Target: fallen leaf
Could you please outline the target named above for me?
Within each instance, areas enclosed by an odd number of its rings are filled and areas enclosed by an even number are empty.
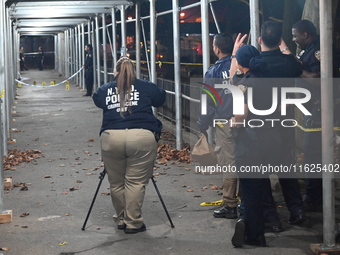
[[[61,192],[63,193],[60,193],[64,195],[70,193],[68,192]]]
[[[188,187],[186,185],[182,185],[182,187]]]
[[[29,213],[23,213],[19,216],[21,217],[25,217],[29,215]]]
[[[189,189],[188,188],[187,192],[193,192],[195,190]]]
[[[202,196],[200,195],[196,195],[193,197],[197,197],[197,198]]]
[[[216,185],[214,185],[209,189],[216,190],[220,188]]]
[[[188,168],[185,168],[186,171],[190,171],[192,169]]]
[[[92,142],[96,141],[92,138],[88,140],[90,141],[88,142]]]
[[[104,192],[102,193],[100,194],[102,195],[110,195],[110,192]]]
[[[83,183],[83,181],[79,180],[77,180],[76,183]]]
[[[5,251],[7,251],[11,249],[7,247],[6,247],[1,247],[0,250]]]
[[[21,226],[21,228],[28,228],[28,226]]]
[[[67,213],[64,215],[68,216],[72,215],[72,213]]]
[[[24,186],[19,190],[24,191],[28,190],[28,187],[26,186]]]
[[[74,187],[70,187],[69,190],[71,191],[78,190],[78,189]]]
[[[51,178],[53,177],[49,175],[45,175],[47,176],[44,176],[44,178]]]

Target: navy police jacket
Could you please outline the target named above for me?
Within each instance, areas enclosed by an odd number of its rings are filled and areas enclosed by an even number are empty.
[[[117,86],[117,82],[115,81],[102,85],[93,95],[93,100],[96,106],[103,109],[103,117],[102,126],[100,132],[101,133],[106,130],[111,129],[129,129],[142,128],[161,134],[162,124],[153,114],[152,107],[159,107],[165,102],[166,96],[166,92],[155,84],[148,81],[136,79],[135,83],[132,86],[132,90],[130,96],[130,101],[126,103],[130,106],[131,112],[127,111],[127,107],[123,117],[120,115],[120,102],[118,94],[116,90]]]
[[[84,65],[86,70],[90,70],[91,69],[92,71],[93,65],[93,55],[92,51],[88,51],[86,55],[85,62],[85,64]]]
[[[206,131],[209,127],[213,125],[213,119],[224,119],[229,120],[233,116],[232,99],[232,95],[228,89],[216,89],[222,100],[222,105],[218,101],[216,105],[212,98],[207,94],[207,114],[205,115],[200,114],[197,124],[201,132],[202,131]],[[226,83],[229,84],[230,76],[231,56],[227,56],[216,61],[214,65],[209,68],[206,73],[204,79],[204,83],[209,85],[214,88],[216,84]],[[209,90],[208,88],[205,89]]]

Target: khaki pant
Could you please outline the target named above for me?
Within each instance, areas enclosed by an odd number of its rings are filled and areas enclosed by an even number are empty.
[[[144,129],[126,129],[124,130],[106,130],[101,135],[101,141],[102,157],[104,162],[110,185],[111,195],[113,206],[115,210],[114,220],[119,225],[126,224],[128,228],[140,228],[143,223],[143,219],[141,213],[145,192],[145,187],[148,183],[153,173],[154,162],[157,154],[157,143],[152,132]]]
[[[223,125],[219,124],[221,125],[216,125],[215,132],[215,151],[217,155],[218,164],[222,167],[223,166],[236,166],[236,162],[234,158],[235,142],[230,125]],[[229,172],[223,172],[223,201],[227,206],[232,207],[236,207],[237,205],[238,181],[238,177],[237,173]]]

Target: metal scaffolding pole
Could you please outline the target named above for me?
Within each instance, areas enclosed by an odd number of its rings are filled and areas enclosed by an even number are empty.
[[[81,37],[82,32],[81,30],[81,26],[79,23],[78,28],[78,42],[77,46],[78,52],[78,62],[76,66],[76,70],[74,71],[78,71],[79,69],[82,65],[82,54],[83,50],[82,46]],[[78,83],[77,83],[80,87],[82,84],[82,73],[80,73],[76,76],[78,76]]]
[[[54,35],[54,55],[55,53],[54,62],[55,62],[54,65],[55,68],[53,69],[58,70],[58,63],[59,59],[58,57],[59,49],[58,45],[59,47],[58,35]]]
[[[66,30],[65,33],[65,44],[64,48],[65,52],[65,60],[64,58],[65,63],[64,68],[65,66],[65,70],[64,72],[66,77],[69,77],[69,39],[70,35],[69,34],[69,30]]]
[[[101,74],[100,57],[100,47],[99,32],[100,28],[99,25],[98,16],[96,16],[95,19],[96,27],[95,25],[96,39],[96,54],[95,54],[97,61],[97,66],[96,64],[97,70],[97,84],[94,84],[94,92],[100,85],[101,87]]]
[[[125,56],[127,55],[126,38],[126,16],[125,5],[121,5],[121,37],[121,56]]]
[[[69,49],[69,53],[70,55],[69,54],[70,70],[70,75],[74,74],[73,73],[74,54],[74,30],[70,28],[70,44],[68,45]]]
[[[92,43],[93,44],[91,40],[91,22],[90,19],[87,23],[87,28],[88,32],[87,43],[85,44],[91,44]]]
[[[112,9],[111,16],[112,14],[112,42],[113,60],[113,68],[115,68],[117,61],[117,38],[116,21],[116,11],[114,6]]]
[[[9,133],[11,118],[11,111],[10,98],[11,94],[10,89],[11,85],[10,87],[11,82],[11,78],[13,74],[10,72],[14,69],[12,69],[11,57],[10,53],[12,49],[10,48],[12,44],[11,39],[11,21],[7,18],[5,20],[6,31],[5,48],[5,60],[6,72],[5,85],[2,98],[4,103],[3,104],[5,121],[3,125],[4,125],[4,151],[5,155],[7,155],[7,142],[9,138]],[[9,9],[7,6],[5,17],[10,17],[9,16]]]
[[[75,45],[74,49],[75,55],[74,68],[74,72],[70,73],[72,74],[75,73],[75,72],[77,69],[79,58],[79,50],[80,52],[79,45],[79,25],[74,28],[74,37]],[[79,75],[76,75],[75,80],[77,85],[79,85]]]
[[[5,79],[5,71],[6,73],[5,64],[5,33],[0,33],[0,80],[4,81]],[[3,113],[4,113],[3,108],[3,101],[1,97],[0,100],[0,141],[2,145],[1,144],[0,151],[0,158],[2,159],[5,153],[4,152],[5,149],[3,145],[6,141],[3,130],[4,128],[4,123],[5,119]],[[4,206],[4,185],[3,181],[4,179],[3,164],[0,164],[0,213],[3,213],[5,211]],[[0,0],[0,31],[6,31],[5,26],[5,17],[6,19],[5,10],[5,4],[4,0]],[[4,88],[4,84],[2,82],[0,85],[0,94]]]
[[[258,49],[259,49],[258,39],[260,35],[260,31],[259,12],[259,0],[251,0],[249,1],[250,15],[250,28],[251,44]]]
[[[81,51],[81,62],[79,68],[83,65],[84,65],[85,61],[85,54],[84,50],[85,44],[85,25],[83,22],[81,25],[81,36],[82,34],[81,41],[81,47],[80,45]],[[81,81],[82,81],[80,85],[83,88],[81,89],[85,89],[85,73],[83,70],[81,73]]]
[[[218,33],[221,33],[221,31],[216,17],[214,9],[212,3],[209,3],[212,15],[215,23],[216,27]]]
[[[208,0],[201,0],[201,20],[202,40],[202,51],[204,54],[202,55],[203,59],[203,78],[210,65],[210,50],[209,33],[209,29],[208,8]],[[208,142],[213,145],[213,133],[211,128],[209,128],[207,132],[208,134]]]
[[[174,56],[174,73],[175,91],[176,125],[176,149],[181,151],[182,147],[182,113],[181,82],[180,59],[180,22],[179,24],[180,19],[179,14],[180,10],[179,5],[179,0],[172,0],[173,26],[173,34]]]
[[[96,63],[97,63],[96,59],[97,51],[95,40],[95,22],[93,19],[91,22],[90,32],[91,30],[91,42],[93,54],[93,69],[94,75],[93,73],[94,83],[94,91],[96,90],[96,84],[98,84],[98,80],[96,72],[97,68]],[[98,88],[100,86],[98,85],[97,85]],[[84,62],[85,64],[85,61]]]
[[[332,30],[333,26],[332,21],[332,0],[319,0],[320,24],[320,48],[322,64],[321,67],[321,100],[322,134],[322,162],[323,166],[329,166],[334,165],[334,137],[333,127],[334,123],[333,114],[333,69],[332,58],[333,54],[332,49]],[[323,248],[335,248],[335,235],[336,231],[335,216],[334,180],[334,173],[332,172],[323,171],[323,232]]]
[[[135,15],[136,19],[135,28],[135,33],[136,53],[136,77],[139,78],[140,78],[141,72],[141,52],[140,43],[141,39],[140,32],[141,34],[140,16],[140,4],[139,2],[135,4]]]
[[[151,77],[151,81],[156,84],[157,84],[157,80],[156,63],[156,50],[157,52],[156,45],[156,17],[155,4],[155,0],[149,0],[150,2],[150,59]]]
[[[55,58],[57,58],[58,59],[56,69],[59,72],[57,73],[62,73],[61,70],[62,53],[62,35],[63,34],[59,33],[57,35],[57,40],[58,44],[56,45],[57,49],[57,54],[55,54]]]
[[[103,59],[104,77],[104,84],[108,83],[107,82],[107,59],[106,42],[106,14],[104,13],[102,13],[102,29],[103,49]]]

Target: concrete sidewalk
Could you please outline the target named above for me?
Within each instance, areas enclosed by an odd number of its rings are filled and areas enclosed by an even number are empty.
[[[4,176],[13,178],[13,183],[28,183],[28,190],[22,192],[19,187],[15,187],[5,194],[5,209],[13,210],[13,222],[0,225],[0,247],[7,247],[11,250],[1,252],[6,255],[65,255],[78,254],[85,255],[114,254],[123,255],[194,254],[234,255],[242,254],[261,255],[290,254],[294,255],[313,254],[308,248],[311,243],[322,242],[322,214],[318,213],[309,214],[308,220],[301,226],[291,226],[286,223],[289,216],[280,193],[276,192],[282,222],[286,231],[278,234],[266,234],[268,247],[262,248],[247,246],[242,249],[233,248],[230,242],[236,220],[216,219],[211,215],[216,207],[201,207],[200,202],[221,200],[220,190],[210,189],[215,185],[222,186],[222,175],[207,175],[195,174],[193,165],[175,162],[170,162],[166,165],[157,165],[155,179],[174,223],[175,228],[171,228],[151,181],[147,189],[143,211],[147,231],[133,235],[127,235],[117,229],[112,219],[113,210],[110,200],[107,177],[103,182],[85,231],[81,229],[99,181],[98,177],[103,168],[100,158],[99,130],[101,123],[101,110],[95,107],[90,97],[81,97],[85,93],[71,83],[71,90],[67,91],[64,85],[48,88],[37,88],[25,86],[18,89],[15,119],[11,126],[23,132],[11,133],[12,139],[16,139],[16,144],[9,144],[9,149],[17,148],[21,151],[36,149],[42,151],[43,156],[28,164],[24,163],[12,170],[5,170]],[[53,71],[30,71],[21,74],[27,83],[32,83],[35,79],[39,85],[43,81],[49,82],[53,80],[59,82],[65,79]],[[24,213],[30,213],[25,217],[19,217]]]

